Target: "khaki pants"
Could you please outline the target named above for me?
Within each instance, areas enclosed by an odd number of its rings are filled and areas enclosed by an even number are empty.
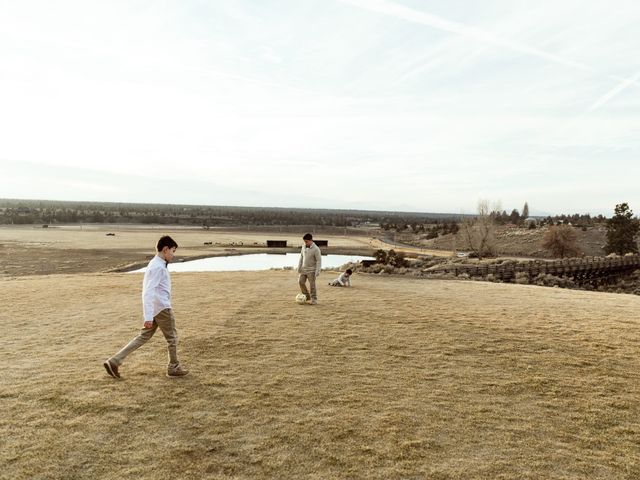
[[[164,309],[154,317],[152,327],[148,329],[142,328],[139,335],[134,338],[114,356],[110,360],[118,366],[122,364],[123,360],[131,353],[139,348],[147,342],[155,333],[159,327],[168,343],[168,348],[169,366],[176,366],[179,364],[177,356],[177,344],[178,340],[177,333],[175,326],[175,319],[171,309]]]
[[[300,288],[302,293],[305,294],[308,300],[310,299],[317,300],[316,278],[315,273],[301,273],[299,276],[299,282]],[[307,280],[309,281],[310,293],[306,285]]]

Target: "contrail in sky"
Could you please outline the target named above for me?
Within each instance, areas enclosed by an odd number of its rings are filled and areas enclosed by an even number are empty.
[[[472,39],[478,40],[518,52],[543,59],[548,61],[588,72],[597,73],[596,69],[588,65],[568,59],[564,57],[540,50],[492,33],[460,23],[447,20],[439,16],[417,10],[386,0],[338,0],[363,9],[431,27],[439,30],[457,34]],[[640,86],[638,82],[639,76],[628,79],[618,76],[606,75],[610,78],[623,82],[622,89],[632,85]],[[614,95],[620,92],[616,91]]]
[[[596,110],[630,86],[640,80],[640,71],[632,77],[628,79],[624,80],[615,87],[600,98],[595,102],[587,109],[585,113],[588,113]]]

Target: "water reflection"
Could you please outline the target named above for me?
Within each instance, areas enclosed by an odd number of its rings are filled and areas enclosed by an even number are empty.
[[[268,270],[272,268],[297,267],[300,253],[274,254],[250,254],[233,256],[215,257],[208,258],[169,264],[169,271],[174,272],[226,271],[251,271]],[[373,257],[353,255],[340,255],[330,254],[322,256],[322,268],[337,268],[349,262],[356,262],[366,259],[370,261]],[[144,272],[147,268],[142,268],[133,272]]]

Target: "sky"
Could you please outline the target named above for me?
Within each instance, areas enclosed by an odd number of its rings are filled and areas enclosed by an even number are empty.
[[[640,212],[640,28],[640,7],[636,0],[288,0],[62,1],[0,0],[0,198],[390,210],[454,213],[473,213],[480,198],[509,211],[527,202],[533,214],[585,213],[611,215],[616,203],[627,202]]]

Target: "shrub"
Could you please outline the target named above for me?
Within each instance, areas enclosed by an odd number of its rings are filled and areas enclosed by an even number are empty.
[[[386,263],[395,267],[405,267],[407,264],[407,260],[405,259],[405,255],[401,252],[397,252],[392,249],[387,254]]]
[[[379,249],[374,253],[374,257],[378,263],[385,264],[387,263],[387,253],[385,250]]]
[[[577,256],[580,252],[577,243],[577,235],[575,231],[571,226],[564,225],[550,227],[544,236],[542,243],[543,248],[551,252],[554,256],[562,258],[566,256]]]
[[[575,281],[571,278],[555,276],[551,274],[546,274],[540,273],[534,280],[534,284],[541,286],[560,287],[567,288],[571,288],[576,286]]]
[[[363,270],[366,272],[369,273],[379,273],[384,270],[384,265],[382,264],[373,264],[373,265]]]

